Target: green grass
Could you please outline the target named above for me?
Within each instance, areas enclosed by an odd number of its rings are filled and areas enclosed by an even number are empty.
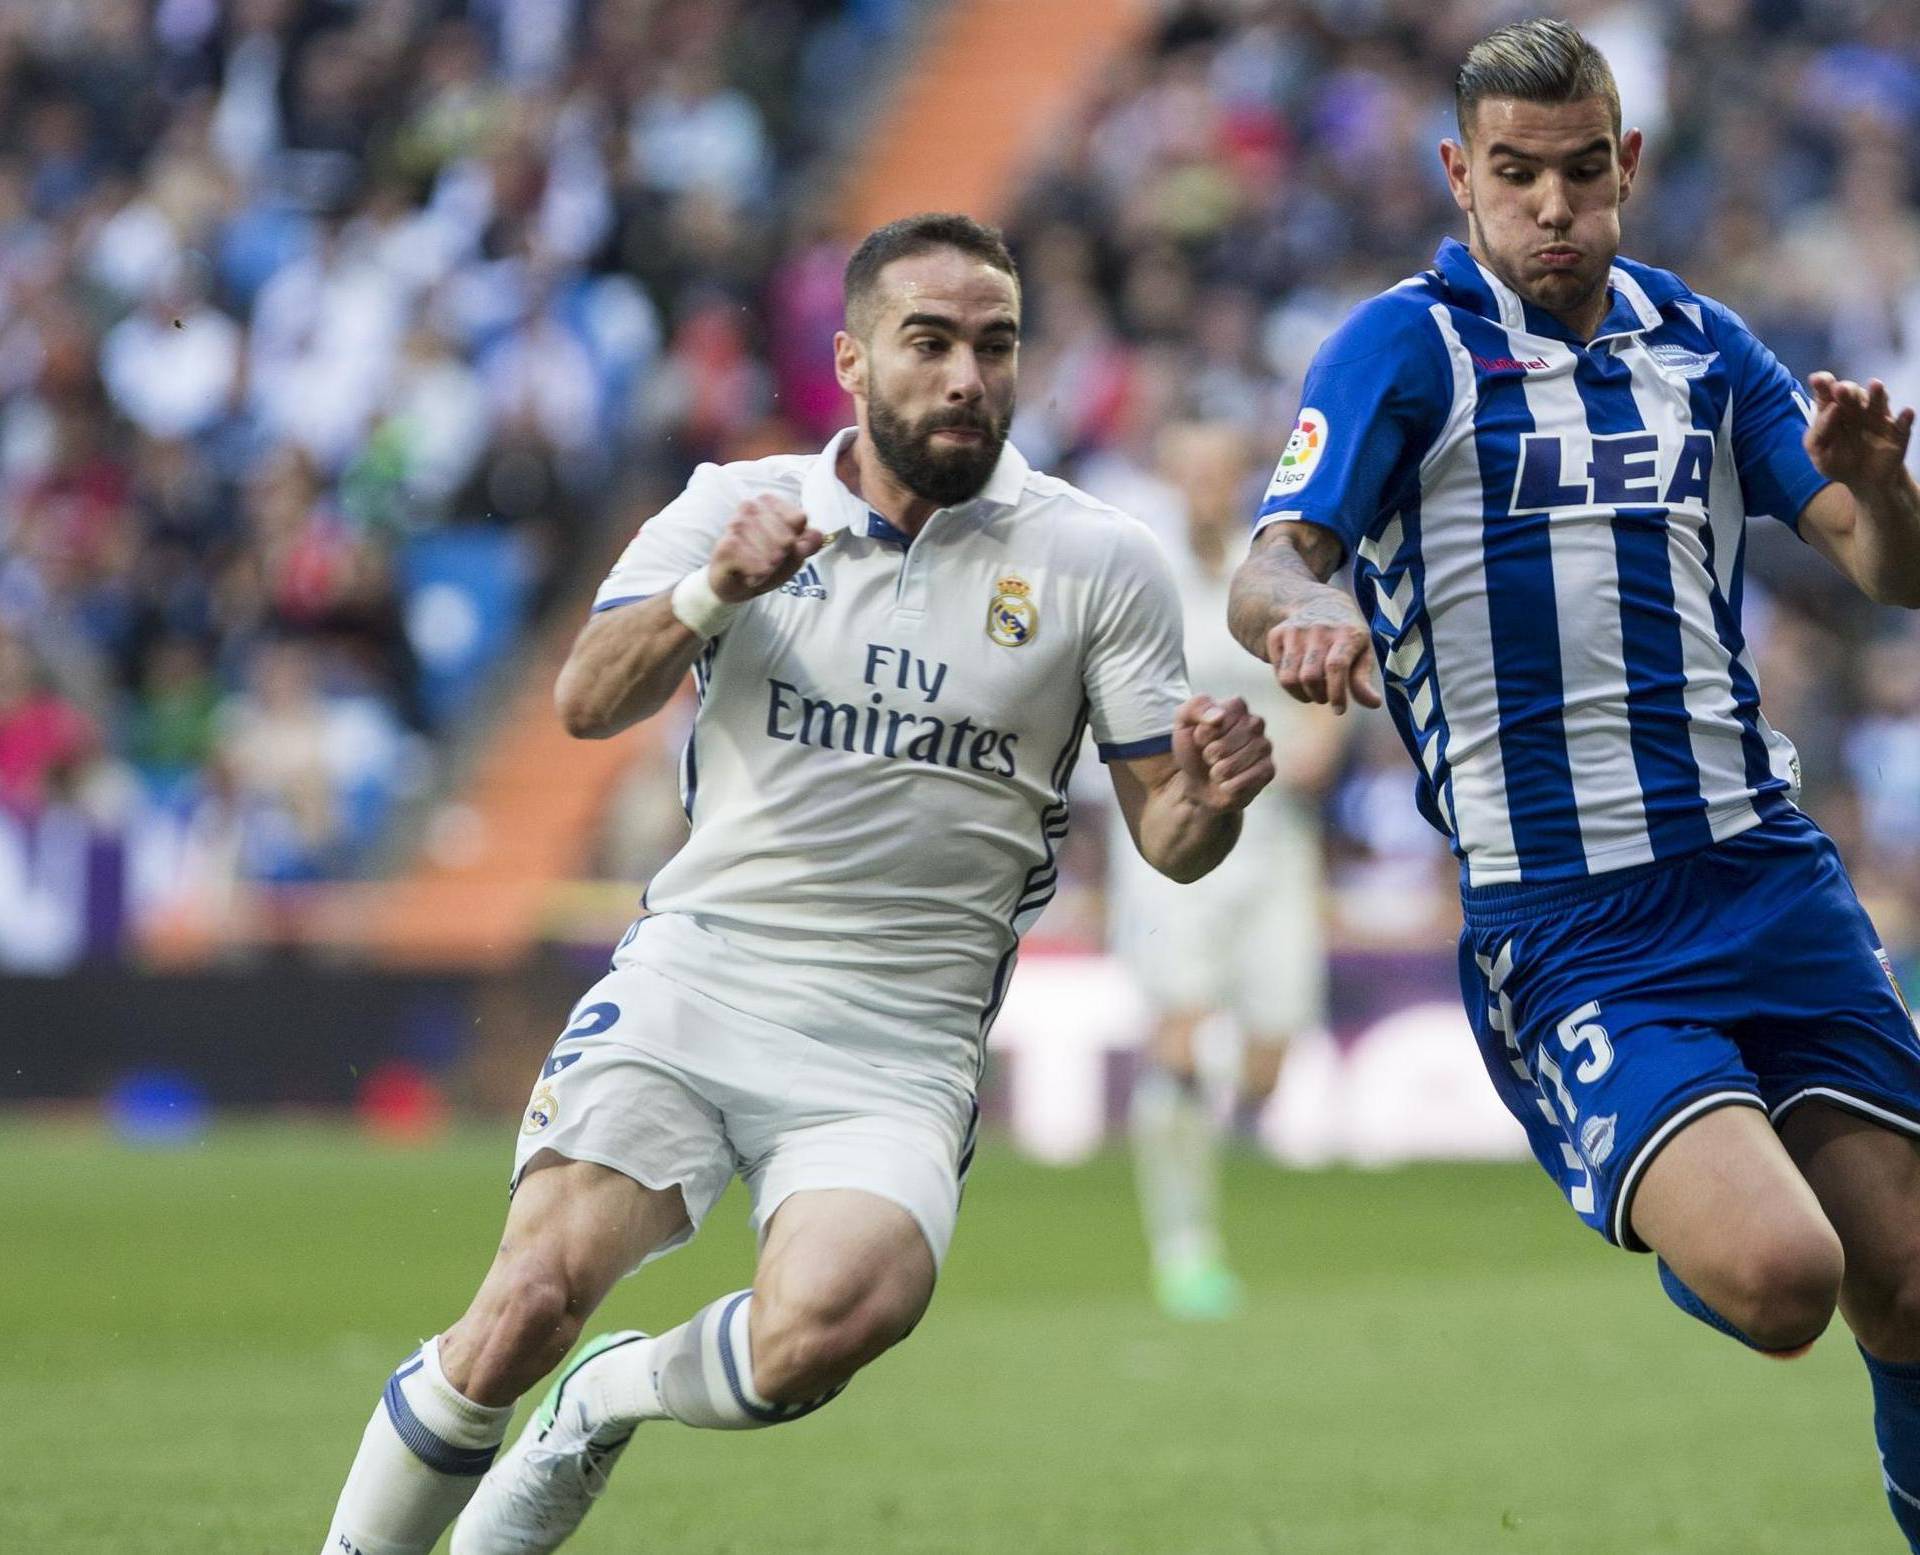
[[[1433,1167],[1385,1173],[1283,1174],[1249,1158],[1234,1162],[1227,1187],[1231,1239],[1253,1297],[1245,1317],[1212,1328],[1170,1326],[1146,1306],[1124,1160],[1054,1172],[988,1148],[975,1175],[942,1290],[921,1330],[828,1410],[788,1429],[737,1435],[648,1427],[571,1550],[584,1555],[1055,1555],[1747,1555],[1898,1551],[1875,1472],[1864,1375],[1841,1332],[1792,1367],[1753,1357],[1685,1320],[1659,1297],[1650,1263],[1603,1249],[1529,1168]],[[0,1334],[0,1551],[69,1555],[312,1555],[367,1415],[393,1362],[456,1314],[491,1253],[511,1137],[480,1131],[425,1152],[373,1148],[344,1128],[228,1126],[180,1153],[133,1153],[86,1129],[0,1124]],[[616,1291],[598,1326],[665,1326],[748,1277],[743,1200],[730,1196],[697,1242]]]

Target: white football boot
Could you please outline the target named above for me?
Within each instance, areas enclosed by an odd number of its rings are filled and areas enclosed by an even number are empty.
[[[650,1337],[638,1331],[611,1332],[592,1341],[554,1383],[512,1447],[495,1461],[454,1526],[450,1555],[549,1555],[575,1531],[595,1500],[607,1488],[608,1476],[631,1438],[631,1426],[611,1442],[593,1440],[584,1401],[566,1396],[567,1383],[588,1363],[610,1349]]]

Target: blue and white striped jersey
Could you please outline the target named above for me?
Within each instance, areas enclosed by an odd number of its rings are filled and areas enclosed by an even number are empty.
[[[1792,744],[1767,726],[1740,622],[1745,517],[1765,513],[1792,525],[1823,483],[1801,444],[1810,407],[1797,383],[1729,308],[1693,293],[1675,275],[1620,259],[1611,271],[1611,309],[1593,340],[1583,343],[1448,240],[1429,270],[1362,304],[1320,350],[1303,384],[1303,408],[1261,508],[1260,522],[1307,521],[1337,532],[1353,557],[1356,595],[1371,624],[1393,718],[1419,769],[1418,804],[1462,858],[1465,886],[1567,880],[1686,854],[1733,835],[1790,806],[1799,775]]]

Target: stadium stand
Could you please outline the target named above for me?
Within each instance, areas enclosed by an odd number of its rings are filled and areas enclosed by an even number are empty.
[[[240,902],[299,901],[304,883],[405,873],[425,904],[471,884],[474,813],[538,788],[544,708],[529,688],[578,584],[696,459],[819,444],[843,414],[825,359],[847,230],[915,201],[907,133],[941,58],[978,66],[1004,4],[930,5],[920,53],[914,0],[793,0],[770,6],[585,1],[130,3],[0,11],[0,382],[0,964],[26,968],[260,931]],[[1450,127],[1449,68],[1467,41],[1508,12],[1498,4],[1332,6],[1311,0],[1203,0],[1110,11],[1082,51],[1099,90],[1011,120],[1004,99],[964,80],[939,117],[955,145],[990,129],[1001,179],[961,193],[1010,226],[1029,282],[1020,446],[1033,458],[1162,523],[1181,501],[1163,431],[1196,418],[1241,426],[1256,487],[1315,344],[1354,300],[1419,266],[1454,222],[1432,146]],[[1628,249],[1738,306],[1801,374],[1826,365],[1920,399],[1920,211],[1907,146],[1920,125],[1920,13],[1893,3],[1820,8],[1788,0],[1586,0],[1560,8],[1608,52],[1652,150],[1628,218]],[[1754,525],[1748,610],[1771,714],[1801,747],[1809,808],[1839,837],[1884,932],[1912,959],[1920,929],[1920,644],[1911,621],[1861,605],[1778,526]],[[1449,862],[1408,805],[1400,757],[1383,725],[1364,724],[1330,800],[1336,932],[1346,940],[1436,935],[1451,914]],[[596,771],[564,846],[525,866],[605,877],[621,903],[676,839],[666,730]],[[1097,941],[1101,827],[1081,826],[1047,935]],[[897,172],[831,203],[825,174],[847,128],[822,102],[870,119]],[[916,73],[891,94],[874,86],[889,48]],[[624,908],[582,914],[589,939]]]
[[[914,20],[914,0],[798,0],[769,4],[634,0],[237,0],[0,5],[0,350],[0,966],[54,970],[82,958],[299,931],[305,885],[387,873],[414,839],[409,803],[456,776],[499,702],[500,671],[602,555],[609,514],[645,512],[646,494],[753,437],[782,444],[822,423],[794,334],[817,334],[819,261],[809,259],[811,174],[865,105],[831,85],[870,71]]]

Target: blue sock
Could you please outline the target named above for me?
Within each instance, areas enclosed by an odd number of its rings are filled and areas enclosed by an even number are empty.
[[[1920,1553],[1920,1363],[1901,1364],[1881,1361],[1862,1349],[1861,1353],[1871,1378],[1875,1404],[1874,1422],[1885,1490],[1895,1523],[1905,1535],[1912,1550]]]
[[[1713,1329],[1764,1355],[1777,1356],[1794,1354],[1805,1346],[1797,1346],[1786,1352],[1762,1346],[1716,1311],[1678,1277],[1662,1258],[1656,1258],[1660,1282],[1665,1293],[1680,1310]]]

